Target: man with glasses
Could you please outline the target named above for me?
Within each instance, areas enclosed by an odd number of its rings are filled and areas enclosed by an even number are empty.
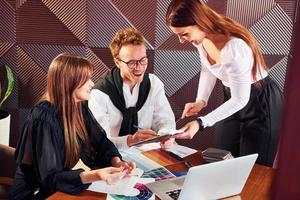
[[[126,149],[132,144],[151,137],[155,136],[158,132],[165,133],[176,128],[174,115],[165,94],[163,83],[153,74],[146,73],[148,62],[144,38],[137,30],[130,28],[118,31],[115,35],[110,44],[110,48],[116,67],[104,74],[96,84],[94,88],[91,92],[91,99],[89,102],[89,106],[96,119],[105,130],[108,136],[118,149]],[[170,139],[160,144],[165,148],[169,148],[175,139]]]

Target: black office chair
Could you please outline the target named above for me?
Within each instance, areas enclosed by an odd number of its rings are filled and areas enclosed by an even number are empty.
[[[15,148],[0,144],[0,190],[0,200],[7,199],[9,199],[8,198],[10,187],[11,186],[13,182],[14,176],[16,169],[16,164],[14,156],[15,150]]]

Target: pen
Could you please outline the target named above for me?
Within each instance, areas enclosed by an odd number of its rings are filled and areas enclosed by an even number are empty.
[[[182,158],[176,154],[170,151],[166,151],[168,155],[169,155],[179,161],[185,162],[183,163],[189,168],[193,167],[193,165],[188,161]]]

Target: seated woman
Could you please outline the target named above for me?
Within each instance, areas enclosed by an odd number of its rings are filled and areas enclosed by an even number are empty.
[[[18,166],[11,192],[11,199],[44,199],[57,191],[61,191],[66,193],[75,194],[87,188],[91,182],[99,180],[109,181],[111,177],[115,176],[117,172],[122,172],[123,168],[130,169],[134,167],[134,163],[128,163],[121,160],[121,156],[112,142],[106,137],[106,133],[102,128],[95,120],[90,112],[86,100],[90,99],[90,91],[94,84],[91,79],[91,74],[93,70],[93,66],[90,62],[83,58],[64,53],[57,56],[52,62],[49,68],[46,91],[44,96],[34,107],[25,123],[15,154]],[[81,169],[71,170],[80,159],[93,170],[85,171]]]

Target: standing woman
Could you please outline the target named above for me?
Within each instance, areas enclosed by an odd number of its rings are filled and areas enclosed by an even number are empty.
[[[121,160],[121,156],[116,148],[106,136],[105,132],[95,120],[91,114],[85,101],[90,98],[90,91],[94,84],[91,79],[91,74],[93,70],[93,66],[90,62],[82,58],[64,53],[59,55],[54,59],[49,67],[46,92],[42,99],[35,105],[25,123],[16,152],[16,160],[18,165],[11,193],[11,199],[44,199],[57,191],[75,194],[87,188],[91,182],[99,180],[111,181],[116,174],[122,174],[123,167],[129,168],[134,167],[134,163],[129,164]],[[71,170],[78,161],[80,157],[87,166],[94,170],[86,171],[86,172],[81,169]]]
[[[224,103],[214,110],[206,115],[200,116],[197,120],[190,122],[183,127],[184,133],[175,137],[180,139],[193,137],[199,129],[212,126],[218,122],[219,127],[216,132],[216,147],[230,150],[236,156],[241,156],[257,152],[259,155],[257,162],[261,164],[272,166],[277,146],[282,103],[282,93],[278,87],[268,76],[268,70],[258,46],[254,38],[248,30],[240,24],[225,16],[218,14],[199,0],[173,0],[169,5],[166,18],[166,23],[170,28],[178,37],[181,43],[188,42],[192,43],[197,49],[199,53],[202,65],[201,73],[199,82],[197,98],[195,102],[187,103],[181,118],[196,115],[207,105],[209,97],[213,89],[217,79],[221,80],[224,88]]]

